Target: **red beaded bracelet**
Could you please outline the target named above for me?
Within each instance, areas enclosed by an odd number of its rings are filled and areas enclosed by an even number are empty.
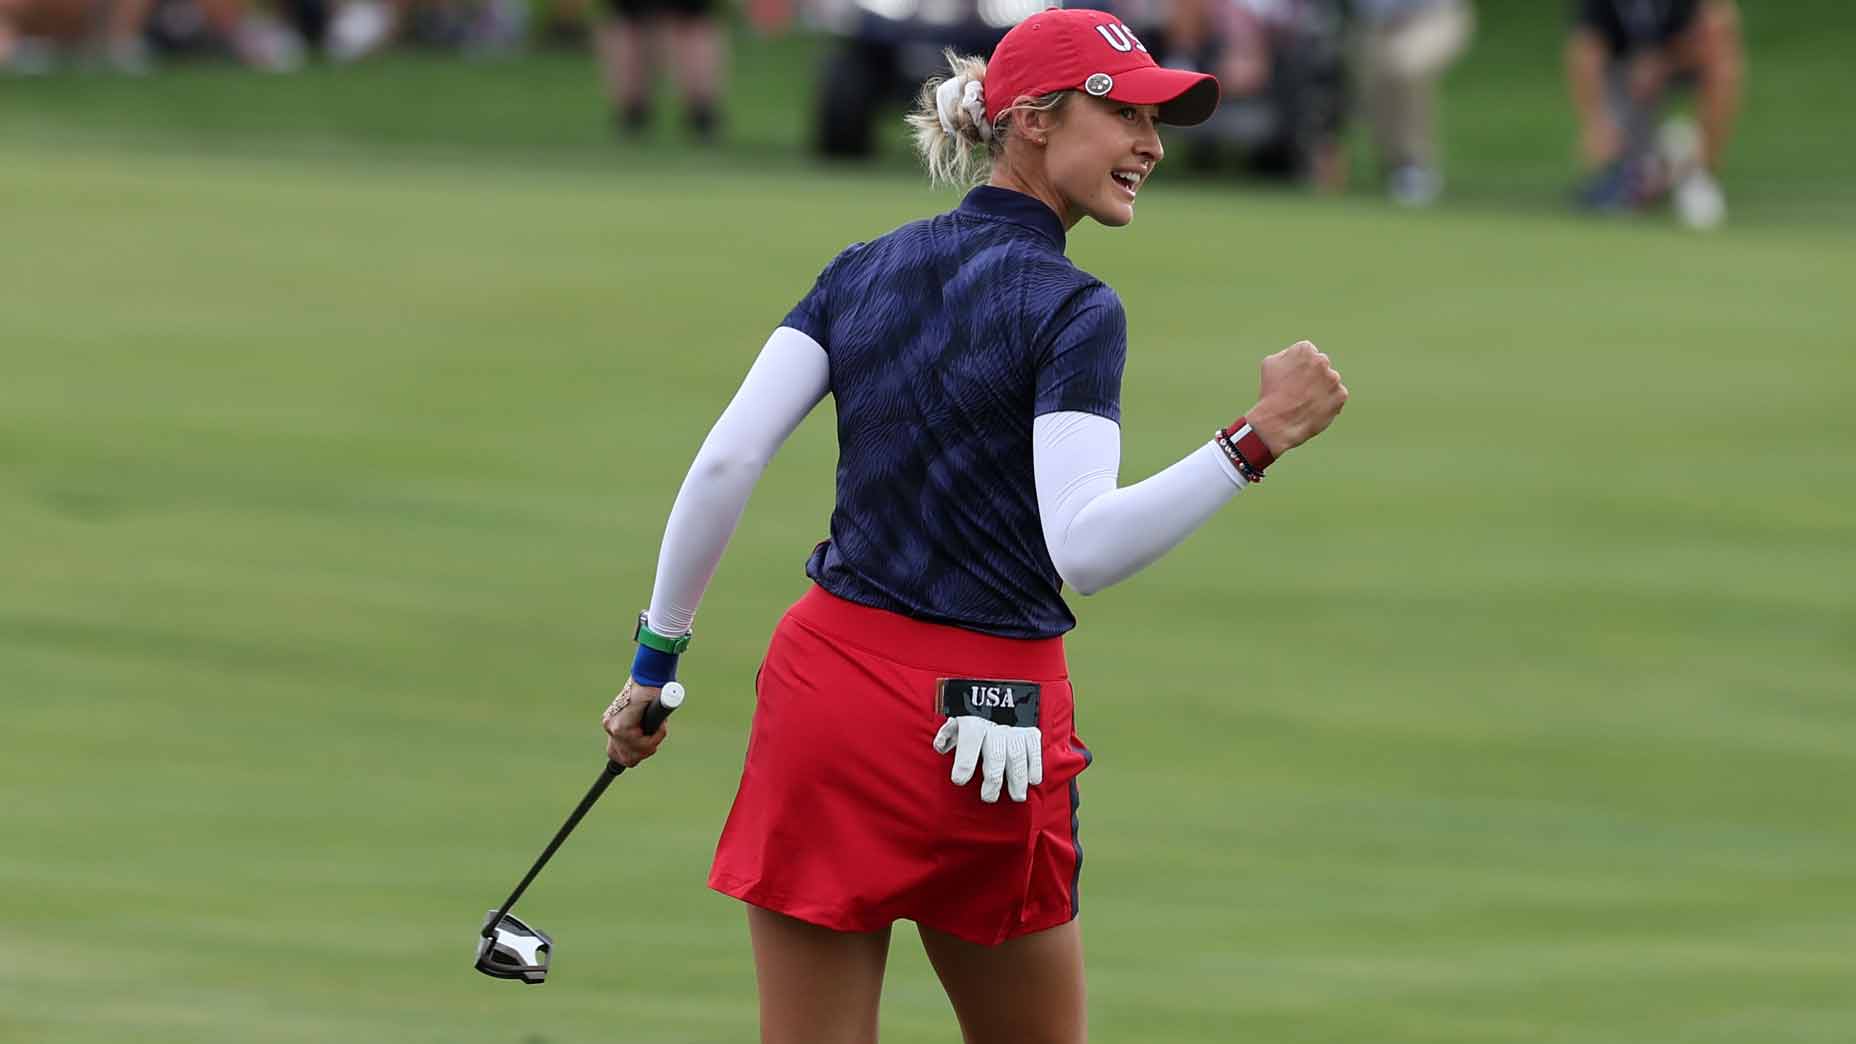
[[[1214,440],[1233,466],[1247,483],[1260,483],[1264,477],[1263,473],[1251,464],[1228,437],[1226,432],[1222,429],[1214,431]]]

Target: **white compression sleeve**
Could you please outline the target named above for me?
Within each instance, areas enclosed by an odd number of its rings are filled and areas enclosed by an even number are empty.
[[[1092,413],[1067,411],[1041,415],[1034,420],[1034,470],[1042,525],[1049,553],[1061,579],[1086,596],[1135,574],[1177,545],[1247,485],[1214,441],[1206,444],[1168,468],[1132,486],[1116,489],[1120,457],[1120,429],[1118,423]]]
[[[734,397],[703,442],[675,500],[665,529],[648,616],[653,632],[674,636],[689,631],[699,602],[740,519],[752,490],[773,454],[829,390],[829,362],[826,353],[808,334],[783,326],[771,335]]]

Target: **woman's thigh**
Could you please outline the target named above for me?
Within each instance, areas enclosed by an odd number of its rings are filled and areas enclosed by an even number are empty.
[[[1087,1038],[1083,955],[1079,920],[1073,919],[1059,926],[990,946],[981,946],[924,927],[920,929],[923,945],[956,1011],[966,1044],[1083,1044]]]
[[[756,967],[763,1044],[873,1044],[877,1039],[877,1014],[890,937],[890,929],[860,933],[838,932],[757,907],[747,907]]]

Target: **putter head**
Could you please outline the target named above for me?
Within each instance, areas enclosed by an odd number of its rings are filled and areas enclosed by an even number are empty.
[[[487,915],[478,945],[475,968],[484,974],[501,979],[518,979],[527,984],[540,984],[545,982],[551,957],[552,939],[547,934],[529,926],[512,914],[506,914],[496,921],[496,910],[490,910]]]

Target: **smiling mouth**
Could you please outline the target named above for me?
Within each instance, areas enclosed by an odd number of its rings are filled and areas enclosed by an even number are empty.
[[[1123,192],[1125,192],[1130,200],[1134,199],[1142,180],[1140,175],[1132,172],[1116,170],[1111,172],[1111,178]]]

